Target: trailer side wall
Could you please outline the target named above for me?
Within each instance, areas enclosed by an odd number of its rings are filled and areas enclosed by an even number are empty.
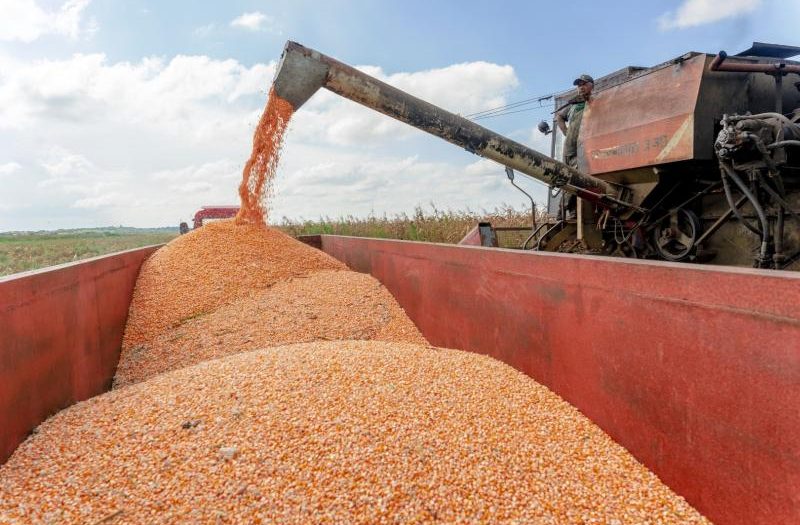
[[[4,462],[37,425],[60,409],[108,390],[117,366],[125,324],[136,278],[142,263],[158,246],[151,246],[37,271],[0,278],[0,465]]]
[[[800,346],[800,274],[719,267],[674,264],[398,241],[322,236],[314,239],[324,251],[383,282],[433,344],[491,355],[532,376],[576,406],[716,524],[800,522]],[[0,464],[38,423],[61,408],[107,390],[115,371],[128,308],[139,267],[155,246],[0,280]]]

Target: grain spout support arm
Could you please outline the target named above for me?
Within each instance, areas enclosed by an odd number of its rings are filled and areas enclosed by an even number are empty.
[[[482,157],[493,160],[544,183],[607,207],[634,207],[620,200],[620,189],[607,182],[582,173],[565,164],[494,132],[471,121],[415,97],[319,52],[291,41],[286,44],[273,86],[277,95],[291,103],[296,110],[321,87],[463,148]]]

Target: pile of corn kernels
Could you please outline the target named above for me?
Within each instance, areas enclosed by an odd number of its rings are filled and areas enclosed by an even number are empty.
[[[231,301],[268,287],[287,278],[305,276],[321,270],[347,269],[341,262],[276,230],[262,226],[246,224],[238,225],[229,220],[212,223],[177,238],[153,254],[141,268],[131,305],[123,343],[123,349],[147,343],[160,334],[176,327],[197,316],[206,314]]]
[[[571,405],[518,371],[487,356],[405,343],[366,341],[312,342],[242,353],[155,376],[147,381],[113,391],[67,408],[41,425],[0,470],[0,523],[114,523],[429,523],[433,522],[573,524],[709,523]]]
[[[292,343],[326,340],[377,340],[428,344],[425,339],[388,291],[375,279],[369,275],[343,270],[324,270],[304,277],[290,278],[265,289],[255,291],[243,298],[238,298],[206,315],[195,317],[141,345],[125,347],[115,376],[115,388],[143,380],[157,374],[216,358],[253,349]]]

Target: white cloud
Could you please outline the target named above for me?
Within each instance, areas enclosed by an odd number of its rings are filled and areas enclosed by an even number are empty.
[[[552,134],[545,135],[539,131],[535,125],[531,130],[528,145],[539,152],[549,156],[551,154]]]
[[[753,11],[760,7],[762,0],[684,0],[675,12],[667,12],[659,17],[659,25],[662,30],[680,29],[712,23],[721,20],[745,14]]]
[[[36,190],[45,193],[55,193],[65,197],[75,195],[80,196],[82,201],[90,202],[116,188],[121,188],[126,175],[125,171],[118,168],[100,167],[83,155],[75,153],[59,146],[53,146],[43,152],[39,164],[42,169],[36,185]]]
[[[0,61],[0,66],[12,74],[0,79],[0,128],[25,129],[46,122],[70,122],[77,125],[88,125],[88,120],[135,124],[155,128],[158,132],[172,131],[194,137],[217,133],[231,126],[241,126],[241,120],[249,118],[254,106],[248,103],[246,112],[232,111],[242,98],[266,91],[271,80],[275,64],[261,64],[248,68],[233,60],[214,60],[204,56],[177,56],[168,62],[154,58],[147,58],[138,63],[123,62],[108,64],[103,54],[79,55],[67,60],[32,62]]]
[[[10,175],[20,170],[23,167],[19,163],[15,162],[8,162],[0,165],[0,177],[7,175]]]
[[[197,181],[189,181],[184,184],[174,185],[169,188],[173,191],[191,194],[204,193],[210,192],[214,188],[213,184],[209,182]]]
[[[214,23],[211,23],[206,25],[200,26],[195,28],[193,32],[194,36],[201,38],[204,38],[208,36],[213,32],[216,27]]]
[[[60,148],[55,148],[50,154],[50,160],[41,161],[41,165],[52,178],[48,179],[41,184],[45,185],[51,181],[57,181],[72,177],[77,175],[81,176],[85,175],[94,168],[91,162],[83,156],[65,151]]]
[[[228,160],[221,160],[198,165],[191,165],[175,169],[170,169],[162,170],[152,173],[150,177],[155,181],[163,181],[175,183],[183,181],[188,182],[192,181],[197,182],[199,181],[208,182],[221,179],[235,179],[240,177],[240,166]]]
[[[504,168],[494,161],[486,159],[480,159],[468,165],[464,168],[464,173],[470,176],[483,176],[497,173]]]
[[[52,11],[42,9],[35,0],[0,0],[0,41],[14,41],[31,42],[47,34],[56,34],[75,39],[79,37],[82,31],[81,22],[84,12],[91,0],[69,0],[62,4],[59,9]],[[92,18],[83,31],[90,35],[97,31],[97,22]]]
[[[121,205],[125,203],[125,198],[122,194],[115,192],[84,198],[78,200],[73,203],[72,207],[82,209],[95,209]]]
[[[480,62],[453,65],[439,69],[410,73],[385,74],[379,67],[359,67],[362,71],[422,99],[455,113],[466,114],[491,108],[506,103],[505,95],[519,84],[512,67]],[[308,140],[320,140],[339,145],[377,145],[389,138],[400,139],[418,135],[418,130],[321,89],[302,109],[292,125],[292,132]]]
[[[285,216],[315,218],[322,216],[359,215],[408,212],[418,205],[424,206],[433,203],[442,208],[463,209],[490,209],[505,202],[519,203],[521,199],[516,191],[508,185],[503,166],[488,160],[474,160],[465,153],[464,162],[459,163],[427,160],[418,156],[400,157],[389,155],[373,155],[367,158],[359,155],[345,154],[332,159],[328,156],[302,169],[287,169],[285,174],[276,181],[276,196],[272,210],[273,221]]]
[[[230,25],[233,27],[241,28],[252,31],[259,31],[264,30],[274,22],[273,18],[260,12],[252,12],[244,13],[238,17],[231,21]]]
[[[235,60],[218,60],[203,56],[176,56],[170,59],[148,57],[136,62],[110,62],[103,54],[77,55],[65,60],[21,61],[0,55],[0,159],[15,160],[0,165],[0,169],[16,173],[24,166],[25,177],[5,177],[0,197],[0,228],[12,230],[106,225],[161,226],[188,220],[201,205],[238,203],[237,188],[275,69],[275,63],[245,66]],[[508,186],[501,166],[481,160],[414,129],[322,90],[296,113],[289,131],[272,204],[274,221],[285,215],[289,217],[410,211],[433,200],[441,207],[492,207],[503,202],[520,203],[519,194]],[[425,71],[387,74],[375,67],[362,68],[386,81],[455,112],[467,113],[501,105],[518,82],[512,67],[478,62]]]

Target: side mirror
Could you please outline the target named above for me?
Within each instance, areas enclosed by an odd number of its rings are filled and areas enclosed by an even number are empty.
[[[552,131],[548,122],[543,120],[538,124],[537,128],[542,134],[546,135],[552,132]]]
[[[515,176],[513,169],[509,167],[505,167],[505,172],[509,180],[513,181]]]

